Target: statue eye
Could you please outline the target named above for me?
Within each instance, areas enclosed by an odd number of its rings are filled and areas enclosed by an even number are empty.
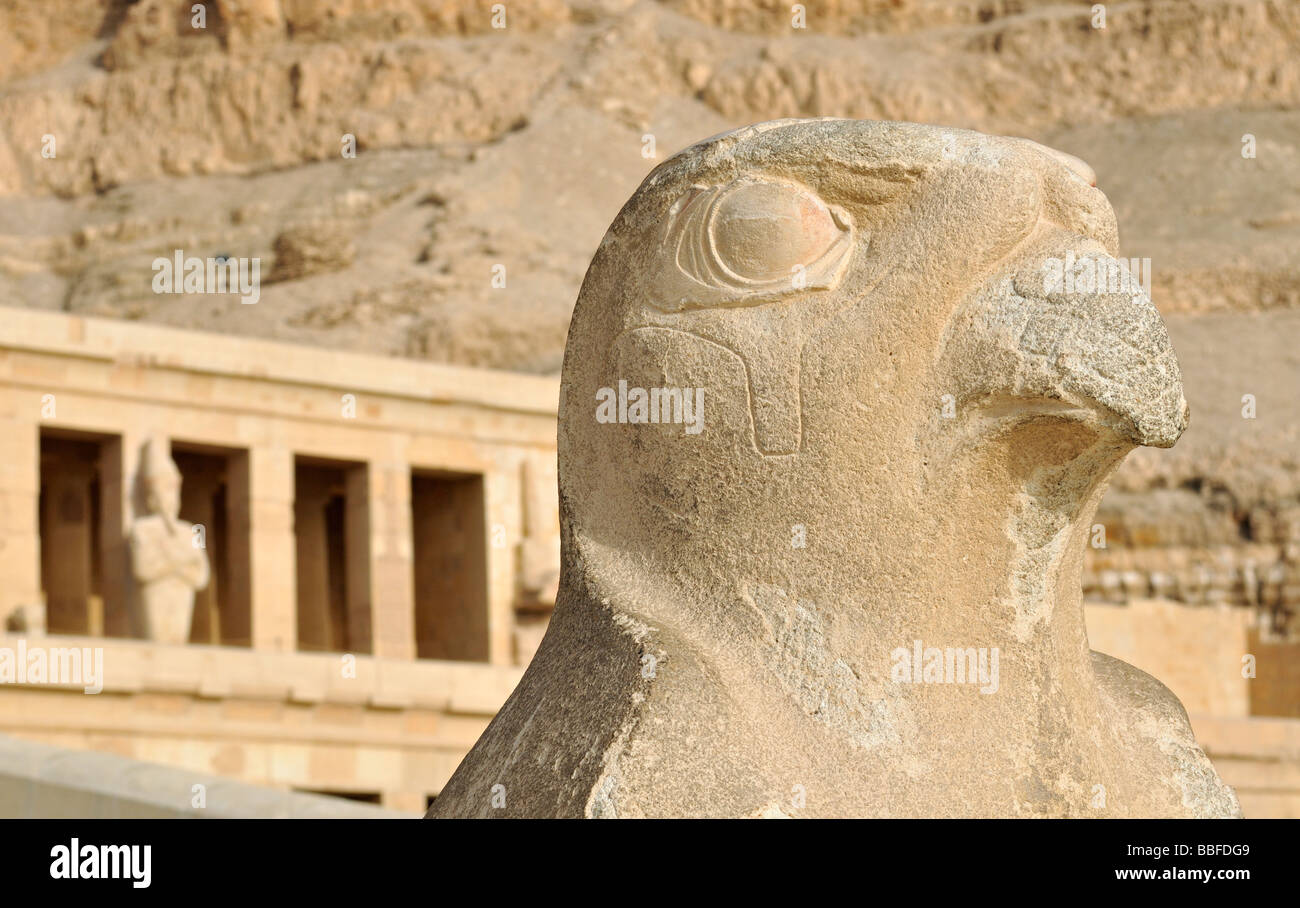
[[[850,214],[837,206],[829,206],[813,193],[798,184],[745,177],[717,187],[695,187],[671,209],[661,249],[662,260],[651,301],[659,308],[671,311],[719,306],[754,305],[788,293],[833,287],[841,278],[853,246],[853,226]]]

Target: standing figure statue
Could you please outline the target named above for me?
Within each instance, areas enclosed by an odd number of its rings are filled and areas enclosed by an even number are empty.
[[[207,586],[210,572],[206,549],[195,545],[192,525],[179,519],[181,476],[164,443],[152,438],[144,447],[139,473],[145,504],[145,513],[133,522],[130,532],[131,566],[140,594],[140,619],[144,637],[155,642],[181,644],[189,642],[195,592]]]

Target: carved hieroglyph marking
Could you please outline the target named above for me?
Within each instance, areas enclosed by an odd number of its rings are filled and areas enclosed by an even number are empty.
[[[754,374],[752,362],[730,347],[701,333],[675,328],[645,326],[631,329],[620,334],[611,345],[608,357],[620,376],[641,375],[639,369],[651,365],[645,360],[647,349],[665,350],[663,337],[676,337],[702,343],[716,356],[725,356],[737,362],[745,374],[747,407],[750,415],[754,449],[764,455],[792,454],[797,451],[801,436],[801,414],[798,360],[788,364],[770,355],[758,358],[759,374]],[[669,384],[686,380],[663,370],[663,381]]]
[[[797,453],[801,444],[800,362],[804,340],[826,313],[813,313],[798,294],[836,289],[844,278],[857,241],[861,241],[848,210],[826,203],[807,187],[791,181],[747,175],[714,187],[694,186],[673,204],[663,229],[658,265],[652,269],[643,293],[651,323],[637,328],[670,328],[683,331],[733,351],[744,362],[757,450],[770,457]],[[784,299],[790,303],[773,309],[761,305]]]

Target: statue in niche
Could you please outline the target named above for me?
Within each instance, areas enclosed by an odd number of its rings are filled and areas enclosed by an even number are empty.
[[[131,567],[139,594],[139,619],[142,636],[156,643],[188,644],[193,615],[195,593],[209,582],[210,570],[206,549],[196,544],[192,525],[179,519],[181,476],[163,441],[153,438],[144,446],[138,476],[146,512],[132,523],[130,534]]]

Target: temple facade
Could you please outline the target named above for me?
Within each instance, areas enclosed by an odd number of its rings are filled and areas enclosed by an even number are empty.
[[[559,557],[554,455],[557,380],[444,366],[8,307],[0,336],[0,646],[103,648],[102,693],[13,677],[0,697],[0,731],[58,745],[90,748],[301,791],[339,793],[409,811],[422,811],[513,686],[536,645],[554,597]],[[142,609],[145,593],[166,584],[140,572],[150,562],[195,564],[171,598],[194,603],[186,644],[164,634]],[[149,503],[158,475],[171,479],[168,454],[180,480],[178,513],[161,517]]]

